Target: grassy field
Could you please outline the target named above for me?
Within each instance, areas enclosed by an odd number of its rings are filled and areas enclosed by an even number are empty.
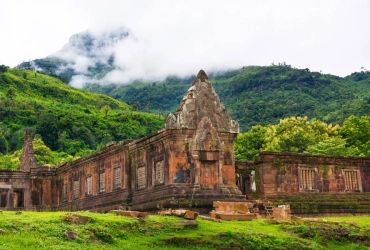
[[[84,225],[77,225],[64,219],[67,212],[28,212],[0,211],[0,249],[120,249],[232,249],[368,249],[367,245],[370,241],[370,217],[333,217],[327,218],[323,221],[289,221],[273,224],[264,219],[242,222],[230,221],[214,222],[197,218],[198,228],[182,228],[174,224],[182,219],[176,217],[152,215],[144,219],[128,218],[109,213],[105,214],[86,212],[77,212],[77,214],[90,217],[90,221]],[[64,234],[66,230],[77,232],[78,238],[74,240],[67,240]]]

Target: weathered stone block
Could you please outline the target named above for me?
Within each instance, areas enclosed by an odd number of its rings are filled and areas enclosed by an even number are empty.
[[[133,211],[126,211],[116,210],[112,210],[110,211],[118,215],[124,216],[137,218],[142,217],[147,217],[148,215],[148,213],[147,212]]]
[[[63,216],[63,220],[71,222],[75,224],[80,224],[84,225],[88,223],[89,222],[91,218],[87,216],[83,216],[81,215],[68,213]]]
[[[230,214],[226,213],[216,212],[217,219],[218,218],[219,218],[223,220],[232,220],[245,221],[252,220],[257,218],[257,215],[255,214]]]
[[[190,228],[194,228],[198,227],[198,222],[195,220],[181,220],[183,221],[176,222],[175,225],[176,227],[185,228],[189,227]]]
[[[74,240],[78,239],[78,234],[72,231],[70,231],[66,230],[64,234],[67,239],[70,240]]]
[[[198,212],[194,212],[194,211],[187,210],[185,213],[184,218],[187,219],[192,220],[196,220],[196,219],[199,214]]]

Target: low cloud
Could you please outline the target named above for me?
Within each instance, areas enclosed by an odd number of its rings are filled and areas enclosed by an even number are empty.
[[[92,81],[102,84],[113,83],[124,84],[134,79],[153,81],[164,79],[167,75],[187,76],[196,74],[201,68],[207,71],[232,69],[252,65],[269,65],[284,62],[295,67],[345,76],[364,67],[369,69],[370,47],[370,36],[366,26],[370,19],[368,12],[370,5],[369,1],[361,0],[356,1],[318,0],[305,1],[273,0],[252,1],[236,0],[231,2],[214,0],[194,1],[179,1],[163,0],[158,3],[150,0],[136,1],[113,0],[108,3],[96,0],[90,0],[88,10],[84,2],[67,0],[58,2],[56,7],[48,1],[23,2],[24,8],[20,9],[10,0],[5,7],[0,9],[0,19],[9,24],[4,26],[5,32],[12,39],[6,39],[0,49],[0,64],[6,56],[12,59],[19,54],[27,60],[31,58],[41,58],[56,50],[51,44],[58,44],[60,48],[68,36],[86,29],[91,29],[88,33],[93,39],[90,49],[79,50],[84,34],[75,35],[71,43],[53,55],[62,58],[68,63],[59,70],[72,69],[79,75],[72,78],[72,84],[79,87],[85,81]],[[104,68],[104,75],[90,75],[88,70],[95,67]],[[43,54],[31,55],[37,48],[41,50],[48,47],[47,53],[43,50]],[[116,36],[122,29],[129,33],[126,38]],[[35,18],[50,14],[49,22]],[[117,28],[117,25],[125,25],[130,28]],[[17,53],[8,49],[12,47],[17,49]],[[27,29],[27,27],[38,27],[38,29]],[[30,37],[38,37],[33,41]]]

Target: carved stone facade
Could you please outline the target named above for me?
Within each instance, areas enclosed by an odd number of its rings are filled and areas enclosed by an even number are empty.
[[[183,99],[177,111],[167,117],[164,129],[151,134],[141,139],[109,144],[98,152],[72,162],[63,164],[55,168],[37,167],[33,152],[31,134],[27,131],[22,158],[22,162],[18,171],[0,171],[0,207],[5,207],[11,209],[18,207],[29,208],[40,208],[49,207],[65,210],[77,210],[81,209],[98,210],[115,209],[120,206],[136,210],[155,210],[163,208],[192,207],[199,210],[208,210],[212,208],[213,201],[244,201],[245,197],[238,188],[235,181],[234,151],[233,150],[235,139],[239,130],[237,122],[232,119],[221,102],[204,71],[201,70]]]
[[[370,213],[370,157],[336,157],[289,153],[266,153],[258,154],[254,162],[237,161],[236,163],[238,186],[249,199],[261,198],[271,201],[276,201],[282,203],[291,204],[292,213],[304,213],[308,214],[319,213]]]
[[[0,209],[17,209],[96,210],[100,211],[123,207],[134,210],[155,210],[163,208],[190,208],[204,211],[212,209],[213,201],[242,201],[246,199],[261,199],[290,204],[292,213],[370,213],[370,157],[332,157],[287,153],[261,153],[254,162],[234,161],[234,143],[239,129],[236,121],[232,120],[213,88],[206,74],[201,70],[174,114],[169,114],[165,123],[165,128],[140,139],[109,143],[106,147],[90,155],[54,168],[37,166],[33,150],[31,133],[27,130],[19,171],[0,170]]]

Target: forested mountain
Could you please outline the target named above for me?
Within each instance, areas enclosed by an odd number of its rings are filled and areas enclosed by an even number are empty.
[[[338,124],[351,115],[366,115],[370,113],[370,72],[358,72],[343,78],[337,76],[312,72],[307,69],[297,69],[285,64],[264,67],[256,66],[245,67],[241,69],[219,73],[212,73],[208,75],[217,92],[234,119],[239,121],[242,131],[247,131],[254,125],[265,125],[277,123],[282,118],[294,116],[306,116],[310,119],[316,118],[328,123]],[[179,103],[189,87],[194,77],[183,79],[171,76],[160,82],[145,83],[137,81],[129,85],[101,85],[93,84],[87,85],[85,89],[98,93],[103,93],[134,106],[137,110],[164,114],[175,111]]]
[[[66,83],[70,82],[73,77],[82,77],[85,79],[93,79],[95,80],[102,79],[106,74],[114,69],[115,53],[114,51],[120,43],[130,36],[131,39],[136,39],[128,28],[124,27],[120,27],[102,32],[95,32],[88,30],[71,36],[68,42],[64,45],[62,49],[52,54],[45,58],[33,60],[28,62],[24,62],[18,65],[18,68],[27,69],[33,69],[56,77]]]
[[[12,152],[21,149],[26,128],[31,128],[33,134],[40,139],[40,143],[45,143],[47,147],[54,151],[64,152],[73,156],[81,156],[100,148],[111,141],[140,138],[163,127],[164,118],[157,115],[135,111],[128,105],[105,95],[97,94],[73,88],[53,77],[29,70],[17,69],[10,69],[1,65],[0,72],[0,155]],[[54,164],[59,163],[55,159]]]
[[[281,119],[288,117],[306,116],[310,119],[318,119],[328,123],[340,124],[351,115],[368,115],[370,110],[370,71],[356,72],[346,77],[342,77],[316,72],[312,72],[308,69],[298,69],[284,63],[279,63],[278,65],[264,66],[250,66],[235,70],[220,72],[207,72],[209,77],[217,92],[234,119],[239,121],[242,131],[248,131],[253,125],[261,125],[265,126],[276,123]],[[154,82],[143,81],[139,79],[124,84],[123,80],[117,84],[112,84],[109,75],[113,72],[118,70],[123,78],[126,68],[116,62],[116,56],[125,57],[119,48],[127,48],[127,41],[138,41],[129,29],[124,27],[119,28],[100,32],[85,31],[72,36],[67,44],[59,51],[43,59],[38,59],[20,64],[19,68],[31,68],[57,77],[67,83],[84,88],[92,92],[104,94],[132,105],[134,109],[164,115],[170,112],[174,112],[195,76],[184,78],[169,76],[163,81]]]

